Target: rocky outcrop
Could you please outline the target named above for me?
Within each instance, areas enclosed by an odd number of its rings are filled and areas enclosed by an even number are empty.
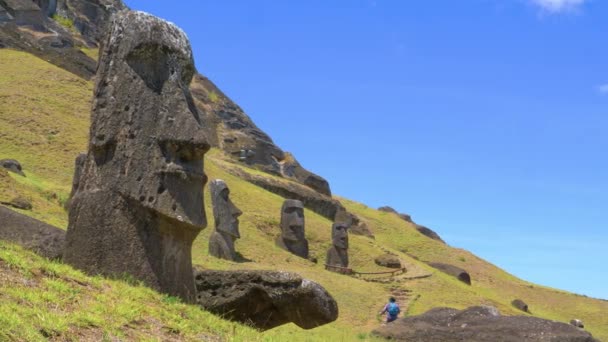
[[[339,210],[344,210],[342,205],[338,201],[323,195],[307,187],[295,182],[284,181],[255,174],[251,174],[235,167],[228,167],[227,171],[251,183],[271,192],[279,195],[285,198],[294,199],[301,201],[305,207],[333,221],[336,214]]]
[[[0,204],[1,204],[13,207],[17,209],[26,210],[30,210],[34,209],[30,201],[20,196],[17,197],[7,202],[1,201],[0,200]]]
[[[459,280],[471,286],[471,278],[468,272],[463,269],[456,266],[442,263],[436,263],[432,262],[427,264],[428,265],[441,271],[445,273],[455,277]]]
[[[400,213],[393,208],[389,206],[383,206],[378,208],[379,211],[387,212],[389,213],[393,213],[397,215],[402,219],[407,222],[413,223],[413,222],[410,215],[406,214]]]
[[[383,267],[394,268],[398,269],[402,267],[400,259],[397,256],[389,254],[385,254],[375,258],[374,260],[376,264]]]
[[[128,274],[157,290],[180,297],[187,302],[194,301],[195,293],[191,259],[192,242],[207,223],[204,211],[203,192],[206,176],[203,171],[203,158],[209,147],[202,128],[205,124],[193,103],[188,87],[195,71],[190,45],[184,32],[172,24],[142,12],[123,11],[115,16],[101,51],[92,111],[89,147],[81,168],[75,170],[81,174],[71,199],[64,262],[91,274],[117,275]]]
[[[50,259],[57,259],[61,258],[65,240],[65,231],[19,213],[13,211],[7,208],[0,206],[0,240],[8,241],[22,246]]]
[[[349,212],[345,209],[340,205],[340,206],[334,218],[334,222],[341,222],[346,224],[349,228],[349,233],[365,236],[374,239],[375,237],[369,226],[366,222],[362,220],[356,215]]]
[[[127,8],[121,0],[58,0],[56,6],[56,13],[61,16],[69,19],[74,23],[74,27],[89,44],[96,45],[103,37],[106,31],[111,16],[116,13]]]
[[[415,229],[420,233],[432,239],[436,240],[445,244],[445,243],[437,233],[429,228],[415,223],[412,219],[410,215],[406,214],[400,213],[393,208],[389,206],[378,207],[378,210],[383,212],[392,213],[398,216],[405,221],[414,224]]]
[[[417,231],[426,236],[434,240],[440,241],[441,242],[445,244],[445,243],[438,234],[429,228],[416,224],[415,223],[415,227]]]
[[[556,322],[528,316],[501,316],[496,308],[483,306],[476,306],[461,311],[449,308],[435,308],[421,315],[399,319],[375,330],[372,334],[396,341],[454,342],[458,341],[477,342],[527,342],[540,341],[563,342],[599,342],[588,333],[565,323]]]
[[[307,279],[303,279],[295,273],[270,271],[197,271],[196,276],[197,302],[204,309],[219,315],[224,318],[248,324],[260,330],[267,330],[291,322],[305,329],[311,329],[336,320],[338,316],[338,307],[336,302],[330,294],[320,285]]]
[[[25,177],[25,175],[23,172],[21,164],[16,160],[12,159],[2,159],[4,160],[0,160],[0,167],[1,167],[9,171]]]
[[[239,106],[232,101],[208,79],[200,74],[193,79],[191,86],[193,96],[197,105],[206,112],[206,121],[212,125],[206,130],[212,147],[219,147],[235,160],[248,165],[253,165],[266,172],[293,180],[323,195],[331,196],[331,191],[328,182],[321,177],[303,168],[291,154],[284,151],[274,144],[273,140],[268,135],[258,128]]]

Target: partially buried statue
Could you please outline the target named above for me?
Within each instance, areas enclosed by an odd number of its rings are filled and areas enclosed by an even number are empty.
[[[115,276],[129,275],[160,291],[179,297],[188,302],[195,301],[195,290],[191,257],[192,242],[207,223],[203,207],[203,186],[206,182],[203,166],[203,157],[210,147],[203,133],[201,118],[194,105],[189,89],[189,85],[195,71],[190,44],[185,34],[172,24],[142,12],[122,11],[115,16],[101,45],[91,120],[90,139],[88,151],[81,164],[80,179],[76,182],[71,201],[64,261],[88,273]]]
[[[240,238],[239,229],[239,224],[238,217],[243,214],[233,203],[230,199],[229,194],[229,189],[223,180],[218,179],[210,182],[210,187],[216,231],[212,233],[209,243],[209,254],[218,258],[236,261],[237,257],[234,245],[235,240]]]
[[[298,200],[286,199],[283,204],[281,211],[281,235],[276,240],[277,245],[293,254],[303,258],[309,258],[309,253],[308,242],[305,237],[305,231],[304,208],[302,202]]]
[[[329,270],[341,272],[346,272],[349,263],[348,258],[348,224],[339,222],[332,225],[332,246],[327,253],[326,264]]]

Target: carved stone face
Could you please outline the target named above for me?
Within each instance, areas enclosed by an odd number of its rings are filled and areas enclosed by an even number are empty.
[[[284,240],[293,242],[305,240],[304,224],[305,226],[303,206],[302,202],[298,200],[286,200],[283,204],[281,214],[281,227],[282,233],[281,235]]]
[[[102,46],[98,75],[103,75],[97,82],[92,121],[90,148],[94,157],[98,176],[97,187],[113,187],[116,192],[167,218],[191,225],[193,229],[200,230],[206,226],[206,219],[203,207],[203,185],[207,182],[203,169],[203,157],[209,148],[200,117],[194,104],[188,87],[195,71],[190,46],[184,33],[176,27],[160,27],[159,21],[150,20],[138,11],[124,17],[125,22],[121,25],[115,25],[113,30],[128,29],[130,39],[121,41],[125,35],[120,32],[112,32]],[[132,26],[128,20],[141,24]]]
[[[348,226],[343,223],[334,223],[332,226],[332,239],[333,245],[339,248],[344,249],[348,249]]]
[[[239,224],[238,217],[243,214],[232,202],[229,197],[229,190],[226,184],[223,180],[217,179],[210,182],[210,187],[216,230],[229,235],[234,239],[240,238],[239,229]]]

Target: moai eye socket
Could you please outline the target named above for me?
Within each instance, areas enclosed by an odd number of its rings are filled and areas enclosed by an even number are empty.
[[[177,63],[172,63],[172,59],[176,52],[170,50],[168,47],[156,44],[142,44],[133,49],[126,57],[127,63],[136,74],[144,81],[148,88],[159,94],[161,93],[164,83],[168,80],[170,76],[176,72]]]

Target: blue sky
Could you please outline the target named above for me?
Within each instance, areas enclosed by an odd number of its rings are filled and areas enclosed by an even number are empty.
[[[282,148],[293,153],[304,166],[328,179],[334,193],[377,207],[385,204],[412,215],[415,221],[436,230],[450,245],[464,248],[526,280],[595,297],[608,298],[608,267],[606,222],[608,198],[608,110],[608,46],[606,42],[608,2],[596,0],[462,0],[390,1],[386,0],[234,1],[158,1],[126,0],[130,7],[156,14],[181,26],[191,38],[198,70],[210,78],[251,116]]]

